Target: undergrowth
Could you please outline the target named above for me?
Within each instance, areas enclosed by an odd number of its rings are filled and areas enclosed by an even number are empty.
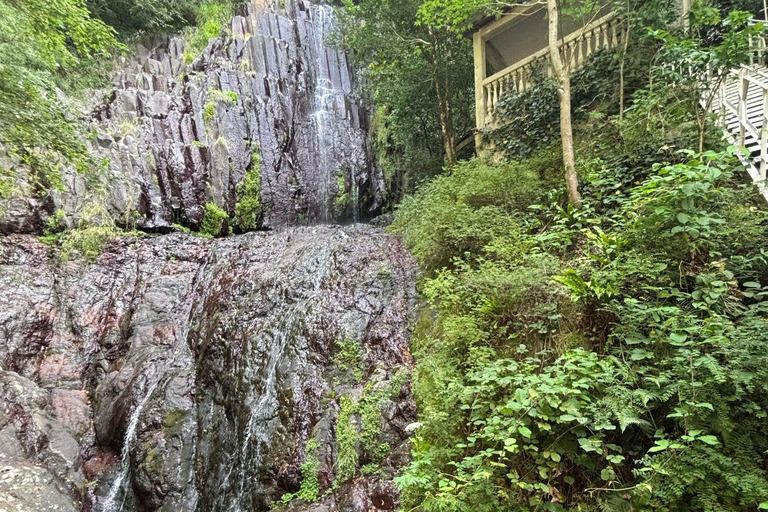
[[[398,481],[405,510],[478,512],[546,510],[557,512],[576,510],[745,511],[768,507],[768,348],[762,340],[768,326],[768,215],[753,187],[740,184],[741,166],[732,153],[680,151],[644,131],[629,130],[633,117],[618,125],[613,118],[585,118],[577,148],[584,203],[580,210],[567,205],[557,156],[547,148],[536,150],[528,160],[491,165],[478,160],[461,162],[402,203],[392,230],[401,235],[426,272],[420,286],[429,308],[417,325],[412,349],[417,362],[414,389],[422,425],[413,438],[412,463]]]

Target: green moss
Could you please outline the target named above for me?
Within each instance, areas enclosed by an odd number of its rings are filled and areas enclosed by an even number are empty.
[[[154,475],[158,475],[162,468],[162,460],[159,456],[158,450],[152,448],[147,454],[144,460],[141,462],[140,467],[143,468],[146,473]]]
[[[192,232],[190,229],[183,225],[174,223],[173,225],[172,223],[172,228],[177,231],[188,234],[191,234]]]
[[[182,409],[172,409],[165,414],[162,421],[164,429],[167,430],[173,429],[175,427],[187,416],[187,412]]]
[[[336,217],[339,218],[343,217],[346,213],[350,202],[350,197],[345,185],[344,172],[340,169],[337,173],[337,177],[338,193],[334,201],[334,212]]]
[[[238,200],[235,209],[235,225],[243,232],[255,229],[259,226],[261,215],[261,175],[260,171],[261,159],[259,152],[257,151],[252,154],[251,160],[251,164],[247,170],[244,178],[238,186],[237,192],[238,196]]]
[[[203,220],[200,228],[199,235],[207,237],[216,237],[221,235],[224,227],[225,223],[229,218],[228,214],[216,204],[211,202],[205,203]]]
[[[333,356],[332,361],[336,368],[346,375],[352,375],[354,383],[360,383],[363,377],[363,372],[361,346],[359,342],[345,335],[342,339],[336,341],[337,353]]]
[[[195,140],[186,145],[189,146],[199,148],[205,148],[206,146],[203,142],[196,140]]]

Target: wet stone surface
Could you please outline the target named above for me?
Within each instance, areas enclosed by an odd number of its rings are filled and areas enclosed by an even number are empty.
[[[314,456],[319,501],[306,504],[297,498],[284,506],[286,510],[365,512],[396,510],[399,499],[391,478],[407,460],[407,425],[416,420],[409,384],[408,324],[415,299],[413,262],[398,240],[371,226],[354,226],[286,228],[269,233],[252,233],[212,241],[187,235],[144,236],[113,241],[94,263],[62,262],[34,237],[21,234],[0,238],[0,426],[0,511],[224,511],[261,512],[287,493],[299,492],[306,477],[301,467]],[[341,403],[361,404],[375,395],[375,403],[365,414],[361,405],[346,423],[358,429],[376,417],[376,442],[387,447],[375,462],[359,440],[354,446],[359,464],[353,479],[337,479]],[[339,355],[350,343],[358,347],[351,360]],[[365,477],[359,468],[372,462],[379,469]]]
[[[150,231],[169,231],[174,223],[197,229],[202,221],[205,203],[215,203],[232,217],[244,193],[242,187],[246,174],[258,167],[261,177],[261,211],[256,228],[365,219],[376,215],[385,199],[384,179],[373,159],[368,133],[371,110],[359,93],[360,85],[344,53],[328,47],[325,42],[334,27],[333,8],[307,0],[253,1],[231,20],[221,38],[212,39],[204,53],[188,63],[183,38],[175,37],[146,46],[137,46],[114,77],[112,89],[94,92],[81,107],[95,136],[86,142],[97,161],[108,161],[106,168],[98,173],[98,182],[67,167],[62,171],[63,190],[41,199],[26,168],[8,157],[0,146],[0,164],[16,171],[19,196],[0,201],[0,233],[41,233],[47,217],[58,209],[64,212],[68,226],[74,227],[83,209],[89,206],[101,185],[107,184],[107,195],[100,200],[118,224]]]

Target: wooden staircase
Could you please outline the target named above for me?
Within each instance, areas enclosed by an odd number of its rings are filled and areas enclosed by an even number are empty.
[[[712,110],[716,113],[726,136],[733,145],[746,148],[748,152],[742,159],[751,177],[757,184],[762,194],[768,199],[768,188],[766,182],[768,167],[768,67],[762,64],[754,63],[733,70],[723,82],[718,92],[718,96],[712,104]]]

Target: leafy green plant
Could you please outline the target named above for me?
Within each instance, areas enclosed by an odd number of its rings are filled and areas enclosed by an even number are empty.
[[[357,442],[358,442],[356,426],[352,423],[355,412],[355,408],[353,402],[346,396],[341,396],[339,400],[340,408],[336,424],[336,439],[338,450],[337,449],[336,469],[333,487],[336,488],[354,476],[358,463]]]
[[[191,64],[197,56],[199,56],[207,46],[209,39],[221,36],[223,30],[233,15],[233,4],[225,1],[210,0],[202,2],[195,6],[195,11],[194,15],[195,25],[186,29],[184,33],[186,44],[183,56],[185,63]]]
[[[71,259],[76,254],[82,256],[87,261],[93,261],[101,254],[106,244],[123,233],[116,225],[104,206],[96,201],[84,209],[75,228],[61,235],[60,259],[65,262]]]
[[[305,448],[305,461],[301,466],[302,479],[300,488],[297,493],[286,493],[281,498],[281,503],[286,504],[296,499],[311,503],[317,501],[320,491],[320,487],[318,479],[319,461],[317,456],[317,452],[320,446],[315,439],[309,439]]]
[[[338,191],[334,201],[334,214],[337,219],[341,218],[345,215],[350,203],[350,193],[346,190],[344,174],[342,170],[340,169],[337,174],[337,185]]]

